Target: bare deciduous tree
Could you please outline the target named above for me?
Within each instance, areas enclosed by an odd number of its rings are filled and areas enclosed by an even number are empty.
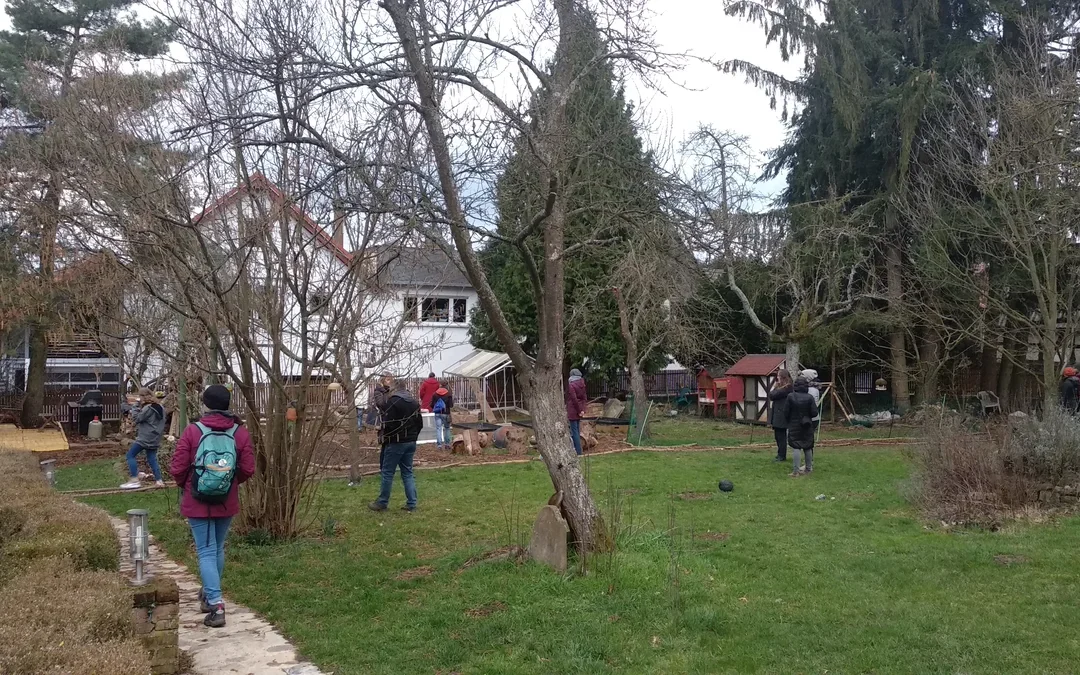
[[[646,424],[648,405],[648,397],[644,379],[646,364],[658,355],[665,356],[672,353],[721,353],[727,337],[722,318],[725,308],[714,306],[700,290],[703,272],[698,262],[678,237],[677,231],[671,223],[655,220],[633,226],[625,243],[614,249],[621,258],[614,268],[610,280],[618,311],[621,335],[626,348],[626,358],[634,400],[634,418],[638,426],[637,438],[647,438]],[[691,312],[697,317],[708,317],[705,321],[691,319]]]
[[[948,90],[948,102],[928,122],[927,161],[901,205],[919,227],[921,243],[919,263],[924,275],[948,290],[949,304],[939,308],[944,329],[1000,351],[1004,372],[1034,369],[1028,357],[1029,347],[1038,353],[1044,406],[1054,404],[1061,366],[1073,360],[1077,336],[1078,304],[1077,265],[1080,261],[1077,214],[1080,210],[1080,79],[1080,62],[1074,50],[1046,43],[1044,27],[1025,23],[1016,47],[993,54],[985,71],[972,70]]]
[[[649,68],[655,57],[640,27],[632,23],[641,8],[632,0],[587,3],[568,0],[534,3],[504,3],[512,10],[526,12],[529,30],[510,39],[491,38],[497,5],[479,0],[448,2],[445,15],[435,16],[424,5],[394,0],[379,3],[391,18],[402,53],[405,75],[415,88],[415,106],[421,115],[435,168],[451,237],[495,333],[517,368],[530,405],[538,444],[578,545],[584,549],[603,549],[610,545],[609,535],[571,449],[563,401],[563,363],[565,351],[565,258],[593,241],[566,242],[569,194],[574,188],[566,102],[586,71],[604,61],[621,61]],[[535,190],[542,206],[513,239],[520,243],[533,232],[541,233],[543,245],[539,256],[522,248],[538,307],[539,343],[535,363],[522,350],[484,273],[476,254],[470,215],[463,201],[468,173],[461,164],[468,158],[454,144],[483,143],[470,130],[471,119],[457,119],[451,93],[463,89],[490,109],[500,124],[511,131],[508,138],[528,149],[540,170]],[[522,89],[542,92],[543,104],[530,115],[525,112],[531,97],[509,98],[499,94],[498,65],[507,63],[520,72]],[[571,52],[584,48],[581,30],[594,16],[600,25],[609,21],[616,30],[600,29],[605,39],[583,58],[570,58]],[[544,69],[545,52],[550,53],[551,70]],[[435,50],[450,43],[454,50]]]
[[[177,319],[165,329],[122,311],[113,316],[120,335],[136,335],[170,360],[192,387],[192,399],[198,399],[197,383],[234,382],[237,408],[246,418],[255,445],[256,473],[245,487],[244,524],[287,539],[304,526],[302,515],[311,495],[313,461],[320,445],[342,419],[332,407],[331,383],[345,389],[346,422],[355,430],[354,400],[374,369],[391,362],[406,367],[411,353],[422,359],[435,345],[400,341],[405,318],[394,296],[385,292],[384,266],[411,233],[398,218],[377,208],[386,198],[361,180],[339,190],[331,169],[287,144],[271,142],[291,132],[284,124],[246,125],[232,114],[235,99],[209,94],[230,72],[195,69],[191,86],[148,116],[131,102],[143,93],[128,80],[103,76],[96,79],[103,104],[97,114],[64,120],[81,131],[88,168],[82,179],[71,181],[72,202],[84,213],[83,246],[113,253],[134,290]],[[235,78],[230,93],[244,97],[249,120],[293,102],[302,77],[267,93],[256,79]],[[383,166],[397,142],[392,134],[369,136],[364,149]],[[180,117],[200,122],[176,135],[171,121]],[[381,190],[397,189],[393,175],[377,180]],[[140,148],[140,162],[125,161],[134,146]]]
[[[691,164],[685,169],[685,193],[682,201],[688,241],[707,256],[707,264],[721,271],[754,326],[772,339],[785,342],[787,368],[793,372],[799,368],[801,343],[822,326],[853,311],[860,300],[875,296],[871,268],[873,246],[859,225],[859,214],[850,212],[847,200],[840,198],[825,203],[794,205],[778,211],[755,212],[760,197],[751,189],[753,157],[744,138],[705,127],[692,136],[683,154]],[[776,326],[761,320],[751,299],[737,279],[739,261],[767,262],[772,280],[769,292],[786,311]]]

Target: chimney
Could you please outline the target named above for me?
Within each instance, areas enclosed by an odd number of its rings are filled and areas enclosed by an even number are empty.
[[[333,209],[332,240],[340,249],[344,250],[344,228],[346,215],[344,205],[340,199],[334,200]]]

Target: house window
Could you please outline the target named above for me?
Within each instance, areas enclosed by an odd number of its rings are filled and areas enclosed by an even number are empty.
[[[434,322],[437,323],[448,323],[450,319],[450,299],[446,298],[425,298],[422,303],[422,321],[426,323]]]
[[[467,305],[467,298],[423,298],[407,297],[403,299],[404,321],[428,323],[448,323],[463,324],[468,322]]]
[[[873,384],[873,374],[869,372],[855,374],[855,393],[858,395],[867,395],[872,392]]]

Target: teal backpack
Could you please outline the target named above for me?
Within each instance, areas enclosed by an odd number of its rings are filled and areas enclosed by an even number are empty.
[[[195,499],[206,504],[221,504],[225,502],[231,489],[236,471],[237,455],[235,436],[238,425],[234,425],[226,431],[214,430],[200,423],[196,423],[202,434],[195,456],[194,467],[194,479],[192,483],[192,494]]]

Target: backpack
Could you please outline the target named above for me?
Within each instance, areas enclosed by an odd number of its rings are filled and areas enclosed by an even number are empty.
[[[446,414],[446,405],[445,400],[440,396],[435,402],[433,406],[432,412],[437,415]]]
[[[230,492],[236,472],[237,454],[235,435],[238,425],[234,424],[228,431],[213,430],[200,422],[196,424],[203,434],[195,453],[194,468],[194,479],[192,483],[192,495],[198,501],[208,504],[221,504],[225,502]]]

